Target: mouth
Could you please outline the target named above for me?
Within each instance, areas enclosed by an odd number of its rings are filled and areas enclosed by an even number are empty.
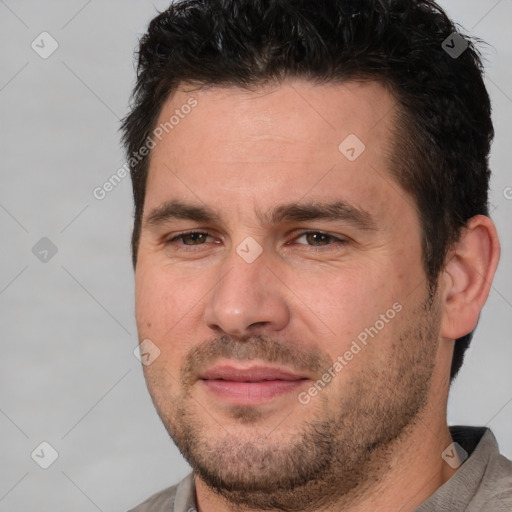
[[[226,365],[212,367],[198,377],[204,384],[208,392],[225,401],[240,405],[256,405],[265,402],[282,395],[288,394],[302,386],[311,379],[295,373],[287,369],[264,366],[253,366],[244,368]]]

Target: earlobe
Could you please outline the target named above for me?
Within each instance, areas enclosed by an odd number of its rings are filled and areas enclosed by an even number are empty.
[[[498,264],[500,252],[500,246],[496,229],[494,223],[489,217],[478,215],[470,219],[463,230],[459,239],[450,250],[442,273],[443,287],[442,298],[443,318],[441,326],[441,337],[448,339],[457,339],[471,332],[476,326],[482,307],[487,299],[495,272]]]

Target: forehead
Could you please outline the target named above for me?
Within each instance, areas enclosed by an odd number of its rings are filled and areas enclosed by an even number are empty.
[[[238,156],[241,142],[248,139],[273,153],[260,155],[263,160],[282,153],[285,146],[299,142],[304,149],[315,151],[329,147],[336,149],[344,136],[353,133],[363,140],[369,150],[381,136],[390,134],[391,118],[390,114],[395,108],[395,100],[384,86],[377,82],[348,82],[332,84],[315,84],[301,80],[290,80],[280,85],[267,85],[250,91],[236,87],[213,87],[197,90],[178,89],[167,101],[161,111],[157,124],[162,126],[171,119],[176,123],[164,136],[173,140],[180,148],[181,154],[193,159],[202,157],[194,150],[210,145],[212,141],[224,143],[216,148],[222,154],[226,149]],[[197,105],[191,108],[186,107],[193,97]],[[191,140],[189,135],[194,132],[203,135]],[[209,147],[209,153],[215,148]]]
[[[393,114],[396,109],[396,101],[384,86],[376,82],[351,82],[317,85],[299,79],[248,91],[235,87],[215,87],[199,90],[181,88],[164,104],[156,126],[161,128],[161,139],[152,150],[146,200],[154,205],[174,197],[186,196],[204,202],[221,201],[259,203],[264,210],[264,202],[282,202],[283,198],[294,199],[308,195],[310,199],[321,198],[343,199],[342,195],[351,195],[351,201],[363,195],[377,203],[389,200],[385,187],[399,188],[390,177],[387,160],[393,137]]]

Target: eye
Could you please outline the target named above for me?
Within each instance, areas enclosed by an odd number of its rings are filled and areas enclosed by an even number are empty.
[[[317,231],[309,231],[301,233],[297,238],[296,236],[295,241],[299,240],[303,237],[306,241],[306,244],[300,243],[299,241],[299,245],[309,245],[313,247],[320,247],[332,245],[336,245],[345,244],[347,240],[340,238],[334,236],[323,232]]]
[[[192,246],[203,245],[207,238],[213,238],[205,232],[195,231],[190,231],[188,232],[184,232],[177,235],[166,241],[166,244],[170,244],[170,243],[187,246]],[[182,243],[178,243],[181,239]]]
[[[308,246],[314,249],[322,250],[325,246],[326,249],[342,246],[347,243],[346,239],[338,237],[319,231],[304,231],[294,238],[292,243]],[[221,243],[214,240],[214,238],[206,232],[198,231],[187,231],[175,235],[171,238],[165,241],[165,245],[172,245],[183,248],[188,247],[184,250],[194,250],[195,246],[198,249],[206,243]],[[302,238],[306,242],[299,242]]]

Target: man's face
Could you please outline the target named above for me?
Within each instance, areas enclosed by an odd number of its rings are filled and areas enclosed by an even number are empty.
[[[149,391],[166,428],[199,477],[234,502],[263,506],[284,504],[291,509],[319,502],[332,491],[341,495],[363,481],[379,450],[383,453],[416,420],[428,397],[438,341],[440,311],[427,303],[427,285],[422,264],[420,225],[413,201],[391,177],[388,160],[393,135],[392,115],[396,109],[394,99],[377,83],[314,86],[301,80],[252,92],[229,87],[177,93],[164,105],[158,124],[167,122],[179,110],[179,119],[152,151],[136,272],[136,314],[140,340],[150,339],[161,355],[144,369]],[[183,108],[192,97],[198,102],[193,108]]]

